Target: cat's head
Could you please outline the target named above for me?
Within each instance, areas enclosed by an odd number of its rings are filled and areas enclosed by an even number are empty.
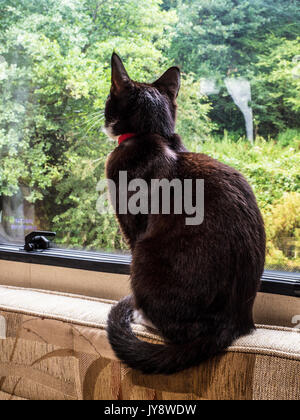
[[[116,139],[122,134],[131,133],[141,134],[146,133],[159,134],[167,139],[171,137],[174,133],[176,117],[176,100],[180,87],[180,71],[178,67],[172,67],[168,70],[156,81],[150,84],[136,82],[131,80],[119,56],[115,52],[112,56],[112,81],[110,93],[106,102],[105,115],[105,126],[106,132],[111,138]]]

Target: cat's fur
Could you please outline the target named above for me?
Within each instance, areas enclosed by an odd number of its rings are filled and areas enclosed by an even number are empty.
[[[198,364],[223,351],[239,336],[249,333],[254,327],[252,312],[254,300],[259,287],[265,259],[265,234],[263,221],[253,193],[245,178],[237,171],[203,154],[188,153],[179,136],[174,133],[176,116],[176,99],[180,86],[180,70],[174,66],[153,84],[136,83],[130,79],[119,57],[113,53],[112,62],[112,85],[105,112],[107,131],[115,138],[124,133],[137,133],[135,137],[122,142],[110,155],[107,162],[107,177],[118,185],[119,171],[128,171],[128,181],[139,177],[150,183],[150,179],[205,179],[205,221],[199,226],[186,226],[185,215],[125,215],[117,214],[121,229],[130,246],[132,254],[131,278],[132,296],[122,300],[110,312],[107,328],[109,340],[117,356],[129,366],[145,373],[173,373]],[[165,340],[166,345],[157,345],[139,340],[131,330],[134,310],[140,310]]]

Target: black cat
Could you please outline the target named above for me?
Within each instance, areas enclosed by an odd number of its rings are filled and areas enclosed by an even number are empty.
[[[117,199],[116,212],[122,231],[130,246],[132,254],[131,279],[132,295],[119,302],[110,312],[107,329],[109,340],[117,356],[129,366],[145,373],[159,373],[170,374],[198,364],[223,351],[237,338],[254,330],[252,310],[265,263],[265,234],[263,221],[253,193],[245,178],[237,171],[203,154],[188,153],[179,136],[174,133],[176,116],[176,99],[180,86],[180,70],[176,67],[170,68],[162,77],[152,84],[138,83],[131,80],[118,56],[112,55],[112,86],[106,105],[106,129],[110,136],[119,141],[119,145],[110,155],[107,162],[107,177],[113,180],[119,189],[119,171],[127,171],[128,181],[140,178],[149,184],[154,179],[204,180],[205,189],[204,196],[205,212],[203,224],[190,226],[186,224],[186,214],[120,214]],[[130,325],[137,313],[143,316],[146,323],[155,327],[165,341],[165,345],[157,345],[139,340],[134,334]]]

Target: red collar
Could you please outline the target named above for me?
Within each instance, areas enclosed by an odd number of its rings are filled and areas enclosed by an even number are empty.
[[[120,135],[118,139],[118,143],[119,145],[124,141],[137,135],[135,134],[137,133],[125,133],[127,134]]]

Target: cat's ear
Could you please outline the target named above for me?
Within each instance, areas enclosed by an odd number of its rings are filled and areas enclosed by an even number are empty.
[[[112,75],[111,79],[112,85],[112,90],[116,95],[120,94],[130,85],[131,81],[120,57],[115,53],[114,54],[113,52],[111,61]]]
[[[179,67],[172,67],[166,71],[158,80],[153,83],[154,86],[158,88],[160,87],[167,91],[167,92],[171,97],[174,101],[177,98],[181,83],[181,78],[180,71]]]

